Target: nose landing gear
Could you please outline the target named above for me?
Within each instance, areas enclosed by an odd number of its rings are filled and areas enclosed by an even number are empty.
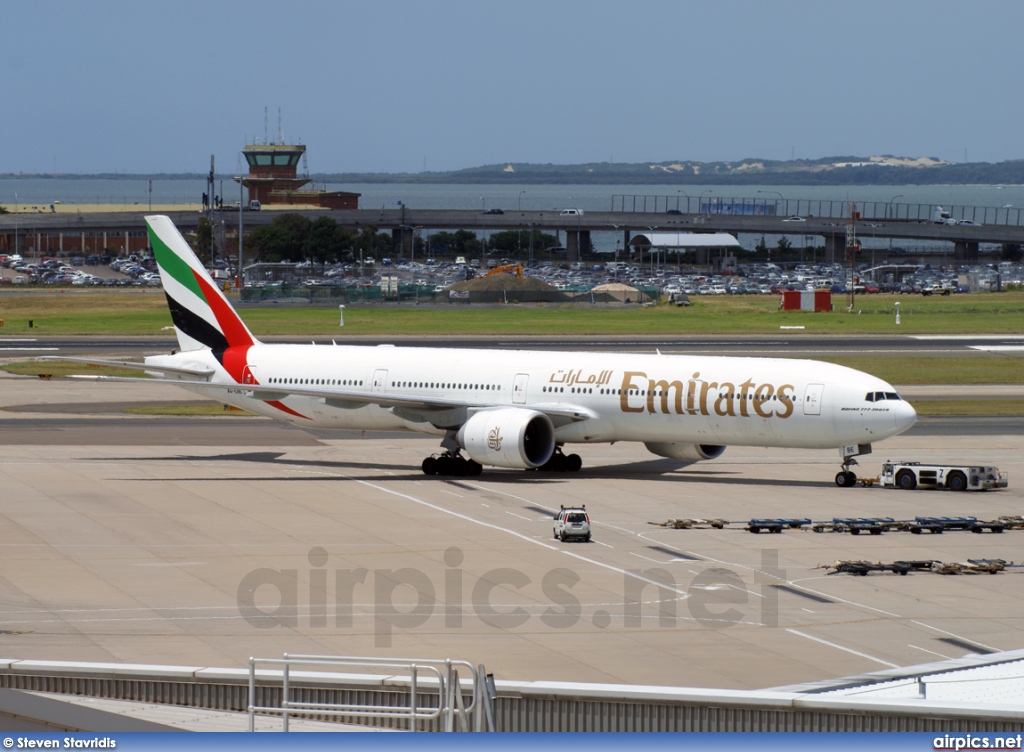
[[[850,467],[859,463],[854,457],[872,453],[872,448],[870,444],[844,446],[840,449],[842,470],[835,477],[835,484],[841,488],[848,488],[857,485],[857,477],[855,473],[850,470]]]

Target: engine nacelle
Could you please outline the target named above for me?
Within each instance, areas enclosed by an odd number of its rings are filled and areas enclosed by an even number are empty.
[[[669,442],[651,442],[644,445],[651,452],[659,456],[675,459],[684,460],[692,462],[717,458],[725,451],[726,447],[721,445],[692,444]]]
[[[457,439],[459,446],[465,450],[473,460],[483,465],[513,468],[533,469],[546,463],[555,451],[555,430],[550,418],[541,412],[521,408],[502,408],[477,412],[458,430]]]

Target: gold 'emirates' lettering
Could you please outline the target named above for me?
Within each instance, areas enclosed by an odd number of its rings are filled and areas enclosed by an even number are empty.
[[[627,371],[623,374],[620,392],[620,411],[629,413],[712,415],[735,417],[789,418],[794,410],[793,396],[794,384],[776,386],[768,383],[758,384],[749,378],[738,385],[731,382],[717,382],[701,379],[700,372],[695,372],[685,383],[681,380],[650,379],[645,372]]]

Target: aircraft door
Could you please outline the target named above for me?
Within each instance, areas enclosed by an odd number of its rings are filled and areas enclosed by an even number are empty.
[[[385,393],[386,389],[388,370],[386,369],[378,369],[374,371],[372,382],[372,392],[377,393]]]
[[[528,379],[528,374],[517,374],[514,379],[513,388],[513,403],[518,404],[525,404],[526,402]]]
[[[258,383],[250,365],[246,365],[243,370],[241,383],[243,384],[250,385]]]
[[[804,407],[803,411],[805,415],[821,415],[821,403],[824,386],[823,384],[808,384],[805,390],[803,403]]]

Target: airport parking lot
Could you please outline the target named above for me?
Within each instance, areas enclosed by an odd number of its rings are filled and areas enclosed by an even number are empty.
[[[4,377],[2,406],[38,405],[34,410],[0,413],[6,439],[0,464],[0,529],[5,561],[1,575],[3,656],[11,658],[239,666],[251,655],[276,656],[283,652],[462,658],[483,664],[501,678],[749,688],[776,686],[979,652],[1021,648],[1023,631],[1019,568],[996,575],[830,575],[815,566],[837,560],[1019,558],[1024,533],[856,536],[795,531],[755,536],[741,529],[673,530],[648,524],[679,517],[786,517],[974,515],[980,518],[1023,513],[1021,435],[951,436],[912,432],[879,445],[857,470],[862,476],[886,458],[977,461],[997,465],[1011,474],[1009,490],[976,494],[834,487],[837,458],[832,451],[730,449],[718,460],[681,469],[630,444],[583,446],[584,470],[572,476],[492,470],[475,479],[425,478],[419,460],[436,449],[436,440],[395,434],[371,441],[355,432],[315,435],[252,418],[128,418],[119,411],[123,403],[182,401],[181,392],[157,385],[107,385]],[[552,517],[561,505],[587,505],[595,533],[592,543],[560,543],[552,538]]]

